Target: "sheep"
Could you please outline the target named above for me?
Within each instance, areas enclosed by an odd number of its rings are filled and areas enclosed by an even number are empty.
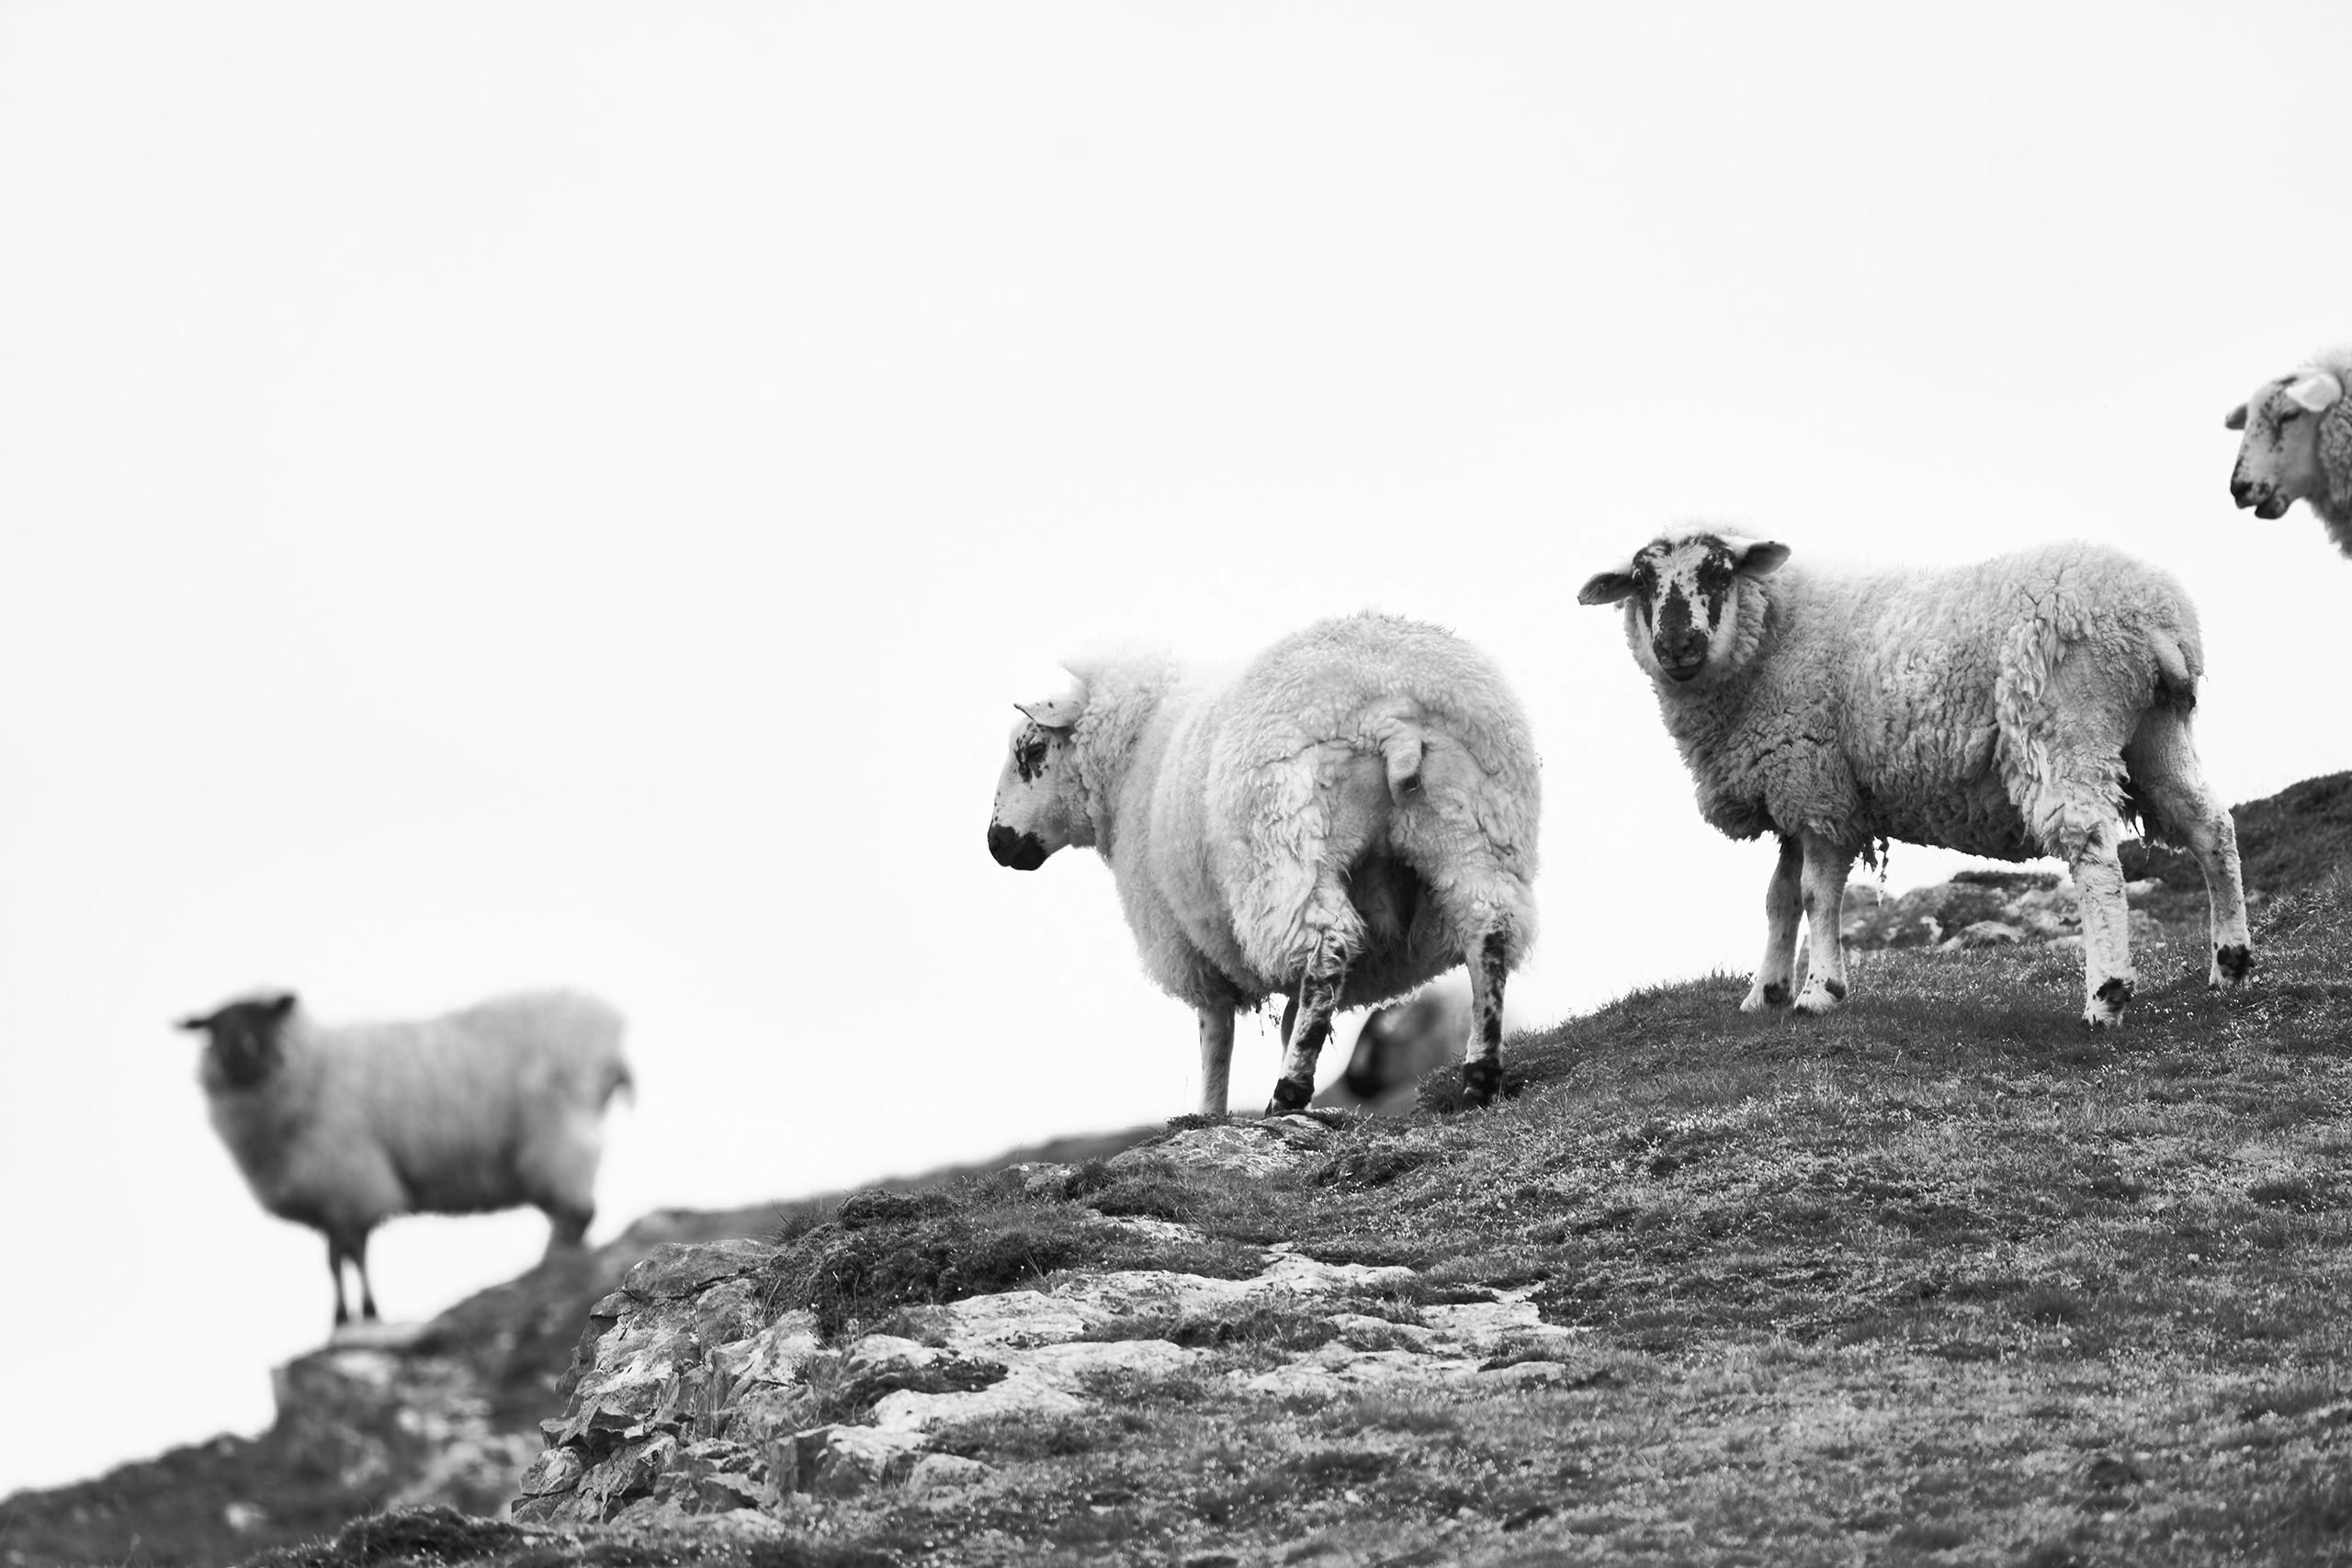
[[[1466,1100],[1485,1105],[1499,1089],[1503,985],[1532,942],[1539,799],[1538,763],[1523,714],[1497,669],[1469,644],[1433,626],[1371,612],[1320,622],[1273,644],[1228,682],[1198,682],[1163,654],[1133,654],[1071,662],[1072,691],[1022,705],[995,795],[988,847],[999,864],[1028,872],[1063,846],[1094,847],[1107,862],[1147,973],[1198,1015],[1203,1112],[1225,1113],[1236,1010],[1283,991],[1283,1061],[1268,1115],[1305,1107],[1334,1011],[1399,995],[1460,963],[1470,969],[1476,1031],[1462,1070]]]
[[[624,1021],[607,1003],[573,991],[503,996],[433,1020],[329,1027],[313,1020],[291,994],[234,1001],[176,1026],[209,1036],[198,1073],[213,1124],[265,1211],[322,1232],[335,1284],[335,1325],[350,1323],[343,1282],[346,1258],[358,1273],[363,1320],[378,1317],[365,1255],[369,1233],[387,1218],[408,1213],[471,1213],[534,1204],[550,1217],[549,1256],[579,1246],[594,1215],[593,1187],[601,1148],[599,1116],[614,1092],[633,1083],[619,1047]]]
[[[2267,521],[2280,517],[2297,499],[2305,501],[2342,553],[2352,558],[2352,400],[2345,398],[2345,382],[2352,377],[2352,345],[2321,355],[2288,376],[2267,381],[2225,417],[2225,429],[2245,432],[2230,484],[2234,504]]]
[[[1442,1064],[1461,1059],[1471,1030],[1468,987],[1442,982],[1374,1009],[1361,1026],[1343,1076],[1315,1097],[1315,1104],[1385,1115],[1402,1114],[1417,1105],[1419,1078]]]
[[[1694,780],[1702,816],[1734,839],[1779,834],[1780,855],[1768,888],[1765,954],[1741,1007],[1751,1011],[1788,1002],[1799,913],[1810,926],[1809,959],[1795,1009],[1825,1014],[1848,994],[1838,929],[1842,891],[1853,858],[1891,838],[2010,861],[2048,853],[2070,863],[2083,908],[2086,1023],[2118,1025],[2133,989],[2120,843],[2125,814],[2135,814],[2151,836],[2181,843],[2199,860],[2210,895],[2211,986],[2240,986],[2253,970],[2233,825],[2204,784],[2189,730],[2202,657],[2195,609],[2171,577],[2105,547],[2064,543],[1956,569],[1856,570],[1786,567],[1788,546],[1688,526],[1668,532],[1582,586],[1580,604],[1623,604],[1624,636]]]

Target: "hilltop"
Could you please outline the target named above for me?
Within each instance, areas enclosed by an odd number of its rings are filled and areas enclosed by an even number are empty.
[[[2062,911],[2029,941],[1860,947],[1849,1006],[1826,1020],[1737,1013],[1744,976],[1649,988],[1508,1045],[1511,1098],[1489,1111],[1457,1112],[1439,1076],[1412,1117],[1178,1122],[1125,1151],[1046,1151],[1001,1169],[796,1206],[728,1240],[656,1242],[566,1297],[571,1332],[546,1336],[535,1377],[566,1366],[512,1519],[398,1511],[254,1560],[269,1568],[343,1568],[375,1562],[1052,1563],[1827,1563],[2146,1564],[2352,1561],[2352,859],[2343,852],[2352,779],[2338,774],[2240,809],[2260,979],[2235,998],[2205,991],[2202,895],[2168,901],[2175,866],[2140,862],[2139,998],[2121,1032],[2086,1032]],[[57,1561],[11,1521],[0,1546]]]

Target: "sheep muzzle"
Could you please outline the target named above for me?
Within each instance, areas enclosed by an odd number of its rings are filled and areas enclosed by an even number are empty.
[[[1019,832],[1000,823],[991,823],[988,835],[989,851],[999,864],[1016,870],[1028,871],[1038,869],[1047,857],[1047,851],[1040,839],[1034,832]]]

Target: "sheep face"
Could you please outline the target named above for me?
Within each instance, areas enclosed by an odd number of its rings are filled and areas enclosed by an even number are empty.
[[[180,1020],[178,1028],[209,1034],[203,1070],[207,1087],[243,1089],[258,1086],[273,1073],[281,1056],[279,1032],[297,1001],[291,993],[268,1001],[245,1001],[230,1004],[209,1015]]]
[[[997,785],[988,842],[991,856],[1001,864],[1020,871],[1035,870],[1057,849],[1090,840],[1079,799],[1073,730],[1084,705],[1081,694],[1037,703],[1017,705],[1023,717],[1012,733],[1008,755]]]
[[[2234,503],[2265,520],[2277,519],[2297,500],[2326,501],[2330,488],[2322,452],[2322,423],[2344,418],[2342,385],[2336,375],[2310,368],[2264,384],[2225,419],[2225,428],[2245,432],[2230,482]]]
[[[1579,603],[1589,605],[1624,603],[1628,640],[1639,663],[1655,678],[1685,684],[1724,665],[1745,581],[1768,576],[1790,556],[1787,546],[1728,535],[1700,533],[1658,538],[1642,548],[1621,569],[1594,575],[1578,592]]]

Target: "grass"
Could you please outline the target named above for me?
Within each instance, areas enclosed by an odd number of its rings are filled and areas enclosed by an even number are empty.
[[[1649,989],[1510,1048],[1519,1095],[1491,1111],[1345,1125],[1316,1165],[1245,1183],[1166,1166],[1082,1171],[1069,1201],[970,1183],[922,1214],[821,1239],[825,1258],[854,1235],[907,1237],[899,1261],[834,1286],[800,1254],[783,1296],[837,1308],[843,1327],[986,1275],[994,1289],[1073,1269],[1140,1266],[1159,1243],[1096,1229],[1106,1212],[1185,1221],[1237,1257],[1276,1238],[1326,1260],[1409,1264],[1422,1280],[1366,1314],[1408,1325],[1425,1303],[1529,1285],[1545,1320],[1588,1330],[1552,1386],[1274,1400],[1242,1390],[1239,1377],[1334,1336],[1311,1312],[1109,1326],[1196,1346],[1203,1359],[1181,1379],[1127,1389],[1087,1414],[957,1428],[942,1443],[999,1467],[990,1483],[942,1504],[880,1493],[831,1506],[831,1535],[928,1562],[1164,1562],[1223,1551],[1250,1562],[1540,1563],[2301,1563],[2352,1560],[2352,1205],[2341,1177],[2352,1139],[2352,888],[2342,876],[2269,901],[2256,926],[2266,970],[2254,992],[2229,998],[2204,991],[2201,932],[2180,929],[2142,960],[2142,994],[2123,1032],[2092,1035],[2076,1021],[2079,955],[2018,950],[1864,954],[1849,1006],[1826,1021],[1738,1014],[1736,977]]]

